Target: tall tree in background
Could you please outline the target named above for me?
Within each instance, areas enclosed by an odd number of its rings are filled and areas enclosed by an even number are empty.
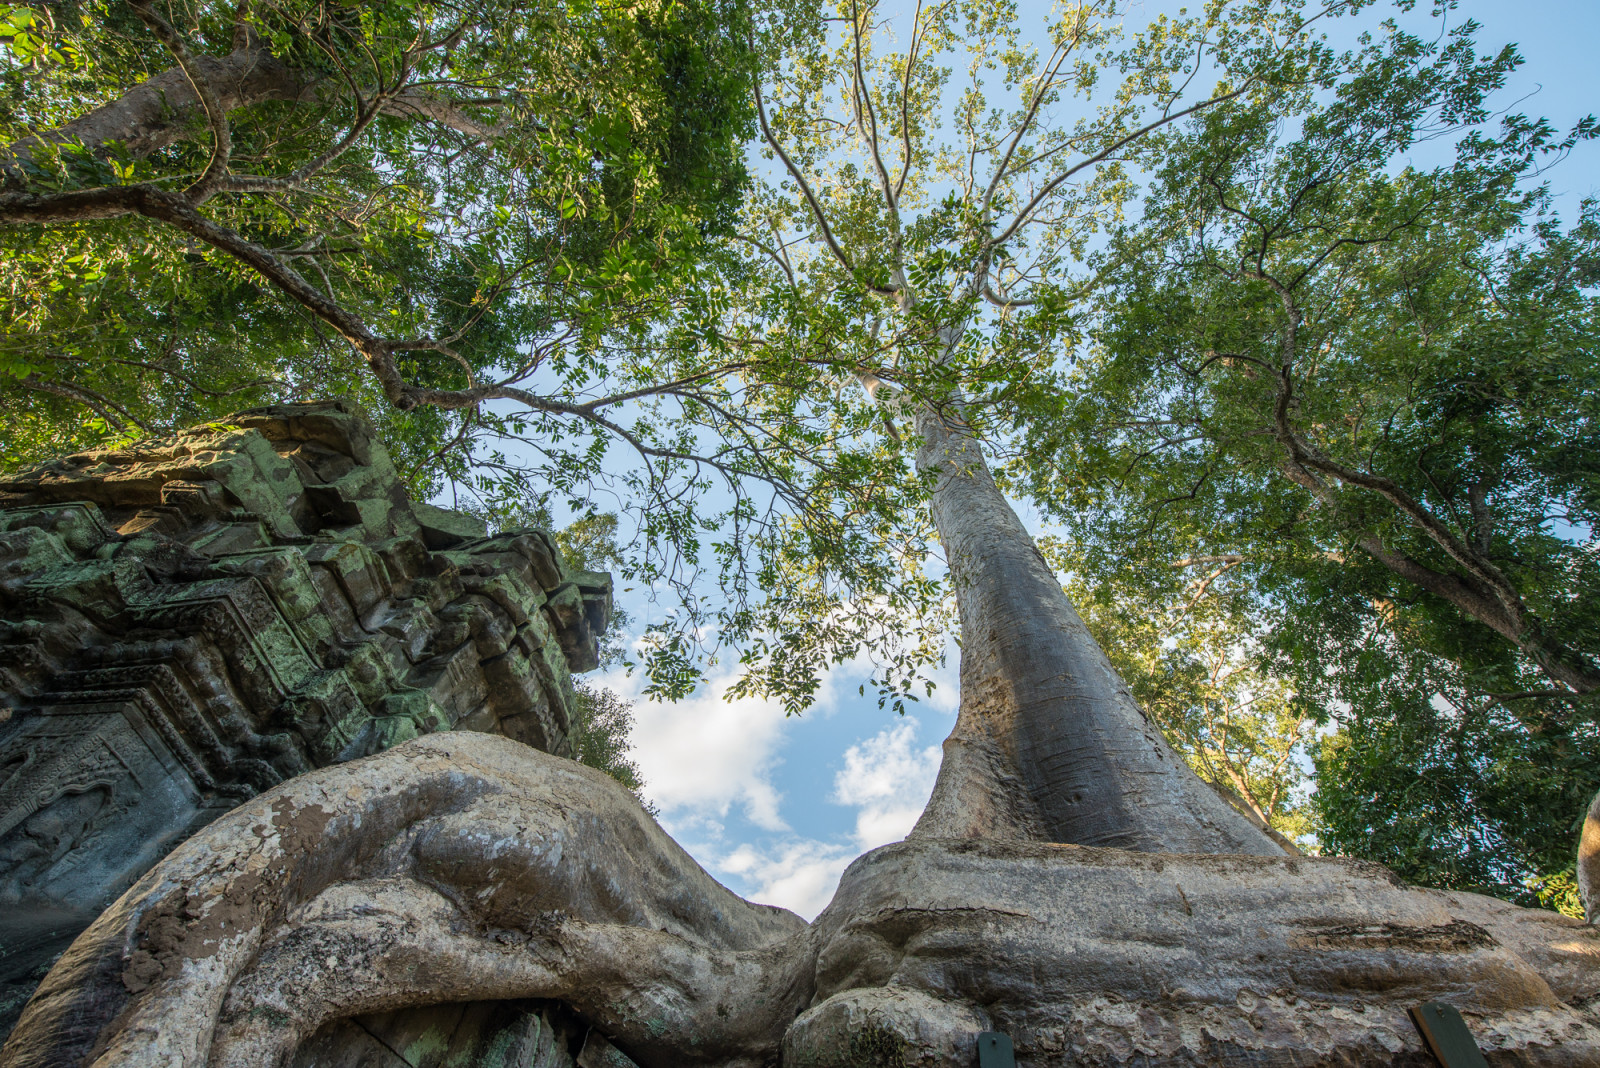
[[[1233,104],[1211,111],[1174,143],[1138,226],[1120,234],[1116,287],[1060,422],[1035,424],[1037,454],[1057,457],[1030,470],[1035,497],[1071,529],[1084,571],[1133,603],[1167,603],[1195,574],[1230,596],[1255,600],[1267,633],[1242,633],[1310,715],[1348,706],[1345,730],[1319,744],[1316,805],[1326,849],[1378,858],[1416,881],[1533,900],[1533,884],[1570,870],[1578,818],[1600,781],[1600,725],[1590,693],[1597,676],[1596,568],[1588,537],[1594,521],[1597,238],[1592,205],[1569,227],[1553,215],[1538,172],[1594,129],[1589,119],[1563,139],[1543,123],[1512,117],[1496,140],[1476,131],[1483,81],[1422,81],[1385,69],[1286,137],[1275,115]],[[1430,172],[1395,167],[1420,138],[1460,137],[1458,160]]]
[[[759,196],[745,239],[778,289],[750,306],[752,323],[784,322],[789,334],[762,339],[832,356],[836,383],[859,381],[894,438],[915,447],[962,619],[962,711],[920,833],[1006,835],[1160,850],[1250,851],[1265,842],[1255,830],[1235,831],[1233,814],[1174,757],[1080,620],[990,474],[986,450],[1004,457],[1018,428],[1046,433],[1075,384],[1060,372],[1116,263],[1089,251],[1091,236],[1127,204],[1136,169],[1165,174],[1180,187],[1188,145],[1206,136],[1243,158],[1260,149],[1258,130],[1231,117],[1294,114],[1313,124],[1398,122],[1400,139],[1434,118],[1459,126],[1483,121],[1482,97],[1499,85],[1514,55],[1479,57],[1468,24],[1432,42],[1388,26],[1382,40],[1339,54],[1320,41],[1316,22],[1348,6],[1309,13],[1296,4],[1244,3],[1167,21],[1119,43],[1111,4],[1075,4],[1052,17],[1045,49],[1031,49],[1011,5],[925,4],[903,27],[904,51],[882,52],[888,29],[874,5],[849,3],[783,24],[770,39],[777,71],[757,116],[782,181]],[[1025,490],[1050,459],[1031,449],[1001,473]],[[963,50],[970,55],[947,110],[940,98],[955,76],[942,63]],[[1101,94],[1096,86],[1114,70],[1123,79]],[[1082,118],[1066,119],[1080,97]]]

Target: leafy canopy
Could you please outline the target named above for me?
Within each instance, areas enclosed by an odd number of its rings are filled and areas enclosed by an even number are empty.
[[[1136,222],[1118,230],[1104,255],[1111,287],[1059,415],[1030,429],[1027,489],[1069,530],[1085,580],[1134,605],[1162,605],[1209,575],[1211,596],[1247,605],[1230,636],[1311,715],[1339,727],[1316,745],[1318,831],[1326,849],[1378,858],[1418,883],[1478,889],[1526,901],[1571,863],[1576,818],[1600,782],[1600,739],[1591,690],[1597,643],[1596,570],[1588,534],[1595,520],[1596,221],[1592,205],[1570,226],[1555,217],[1538,174],[1594,126],[1586,119],[1565,139],[1544,123],[1513,115],[1490,137],[1486,101],[1518,60],[1513,51],[1477,56],[1469,22],[1433,44],[1388,28],[1393,57],[1290,117],[1230,101],[1174,136]],[[1456,140],[1457,160],[1429,171],[1402,166],[1405,154],[1428,137]]]
[[[560,355],[572,359],[603,330],[645,319],[681,279],[677,266],[706,236],[726,227],[744,179],[739,143],[747,119],[745,9],[724,0],[546,3],[466,2],[170,4],[94,0],[0,10],[0,139],[9,143],[0,202],[0,287],[8,327],[0,354],[7,464],[125,433],[163,429],[272,398],[354,393],[386,420],[419,490],[436,489],[441,474],[458,473],[474,436],[499,427],[485,403],[535,379]],[[557,397],[573,372],[563,365],[536,384]]]

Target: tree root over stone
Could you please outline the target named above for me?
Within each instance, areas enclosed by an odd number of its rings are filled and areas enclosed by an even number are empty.
[[[1600,1062],[1600,932],[1579,922],[1473,895],[1406,888],[1381,866],[1340,859],[1160,854],[994,840],[918,838],[876,850],[851,865],[831,906],[809,927],[790,912],[744,902],[716,883],[649,819],[623,787],[596,772],[498,737],[461,732],[424,737],[386,753],[296,778],[223,817],[173,853],[92,925],[45,980],[0,1056],[0,1068],[288,1065],[299,1045],[328,1023],[364,1014],[463,1001],[534,998],[561,1002],[645,1068],[704,1065],[840,1068],[857,1065],[969,1067],[977,1030],[1010,1032],[1023,1065],[1425,1065],[1404,1009],[1425,1000],[1449,1000],[1464,1012],[1492,1064],[1581,1066]]]
[[[423,738],[381,755],[305,774],[236,809],[185,843],[98,919],[42,983],[0,1056],[4,1068],[60,1068],[65,1065],[259,1068],[288,1064],[297,1045],[331,1020],[411,1006],[508,998],[561,1000],[644,1065],[758,1065],[773,1058],[784,1028],[810,999],[810,938],[806,923],[787,911],[747,903],[716,883],[648,817],[624,787],[599,772],[494,735],[455,732]]]

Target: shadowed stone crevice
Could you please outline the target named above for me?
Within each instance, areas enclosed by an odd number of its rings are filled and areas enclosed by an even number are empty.
[[[291,1068],[534,1068],[632,1068],[632,1063],[597,1036],[589,1043],[589,1028],[558,1005],[533,1000],[448,1004],[347,1018],[326,1025],[294,1051]],[[601,1046],[609,1052],[609,1059],[602,1059]]]

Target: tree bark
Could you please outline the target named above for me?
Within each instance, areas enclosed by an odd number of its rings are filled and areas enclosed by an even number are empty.
[[[1592,924],[1600,921],[1600,793],[1597,794],[1584,818],[1576,862],[1576,877],[1587,920]]]
[[[382,755],[307,773],[225,815],[184,844],[102,915],[50,972],[0,1053],[2,1068],[146,1068],[285,1068],[299,1045],[327,1023],[365,1013],[479,999],[558,999],[645,1065],[757,1068],[773,1060],[785,1028],[810,1000],[814,951],[806,923],[785,910],[745,902],[716,883],[646,814],[624,786],[604,774],[501,737],[465,731],[428,735]]]
[[[115,142],[134,158],[142,158],[190,135],[204,115],[201,102],[183,71],[175,66],[135,86],[121,96],[58,128],[17,140],[8,147],[8,166],[31,160],[42,146],[76,144],[100,156]],[[308,81],[264,48],[247,46],[220,58],[202,55],[193,58],[199,74],[208,82],[224,112],[273,100],[297,100],[307,89]]]
[[[937,470],[932,511],[957,597],[962,634],[960,711],[932,797],[913,834],[918,837],[978,837],[1106,846],[1151,852],[1283,855],[1282,849],[1204,784],[1174,751],[1135,700],[1089,632],[991,475],[976,439],[962,424],[925,406],[915,420],[922,443],[916,460],[920,470]]]
[[[938,473],[933,507],[962,608],[964,702],[932,803],[910,840],[876,849],[848,867],[834,900],[815,923],[735,897],[695,864],[615,779],[500,737],[464,731],[431,734],[378,755],[302,774],[244,804],[183,843],[94,922],[46,977],[0,1054],[0,1068],[262,1068],[367,1063],[337,1041],[365,1017],[462,1003],[550,999],[643,1068],[856,1068],[865,1063],[970,1068],[978,1031],[1013,1035],[1021,1064],[1176,1065],[1319,1063],[1406,1068],[1424,1056],[1405,1009],[1441,996],[1466,1012],[1491,1058],[1545,1068],[1600,1062],[1600,933],[1576,920],[1470,895],[1406,888],[1381,866],[1342,858],[1203,854],[1273,852],[1175,757],[1118,680],[992,479],[971,432],[923,410],[921,465]],[[1095,839],[1129,848],[1062,847]]]
[[[0,1068],[289,1068],[301,1048],[350,1019],[468,1001],[554,999],[643,1068],[857,1068],[864,1063],[970,1068],[977,1031],[1003,1031],[1014,1038],[1021,1064],[1202,1067],[1309,1063],[1407,1068],[1425,1057],[1405,1009],[1439,996],[1462,1008],[1495,1063],[1571,1068],[1600,1057],[1600,933],[1576,920],[1472,895],[1406,888],[1381,866],[1343,858],[1166,855],[1032,843],[918,837],[875,850],[849,866],[831,906],[810,926],[785,911],[742,901],[714,882],[647,816],[623,786],[600,773],[492,735],[436,733],[372,757],[310,772],[248,802],[177,849],[96,921],[47,977],[0,1054]]]

